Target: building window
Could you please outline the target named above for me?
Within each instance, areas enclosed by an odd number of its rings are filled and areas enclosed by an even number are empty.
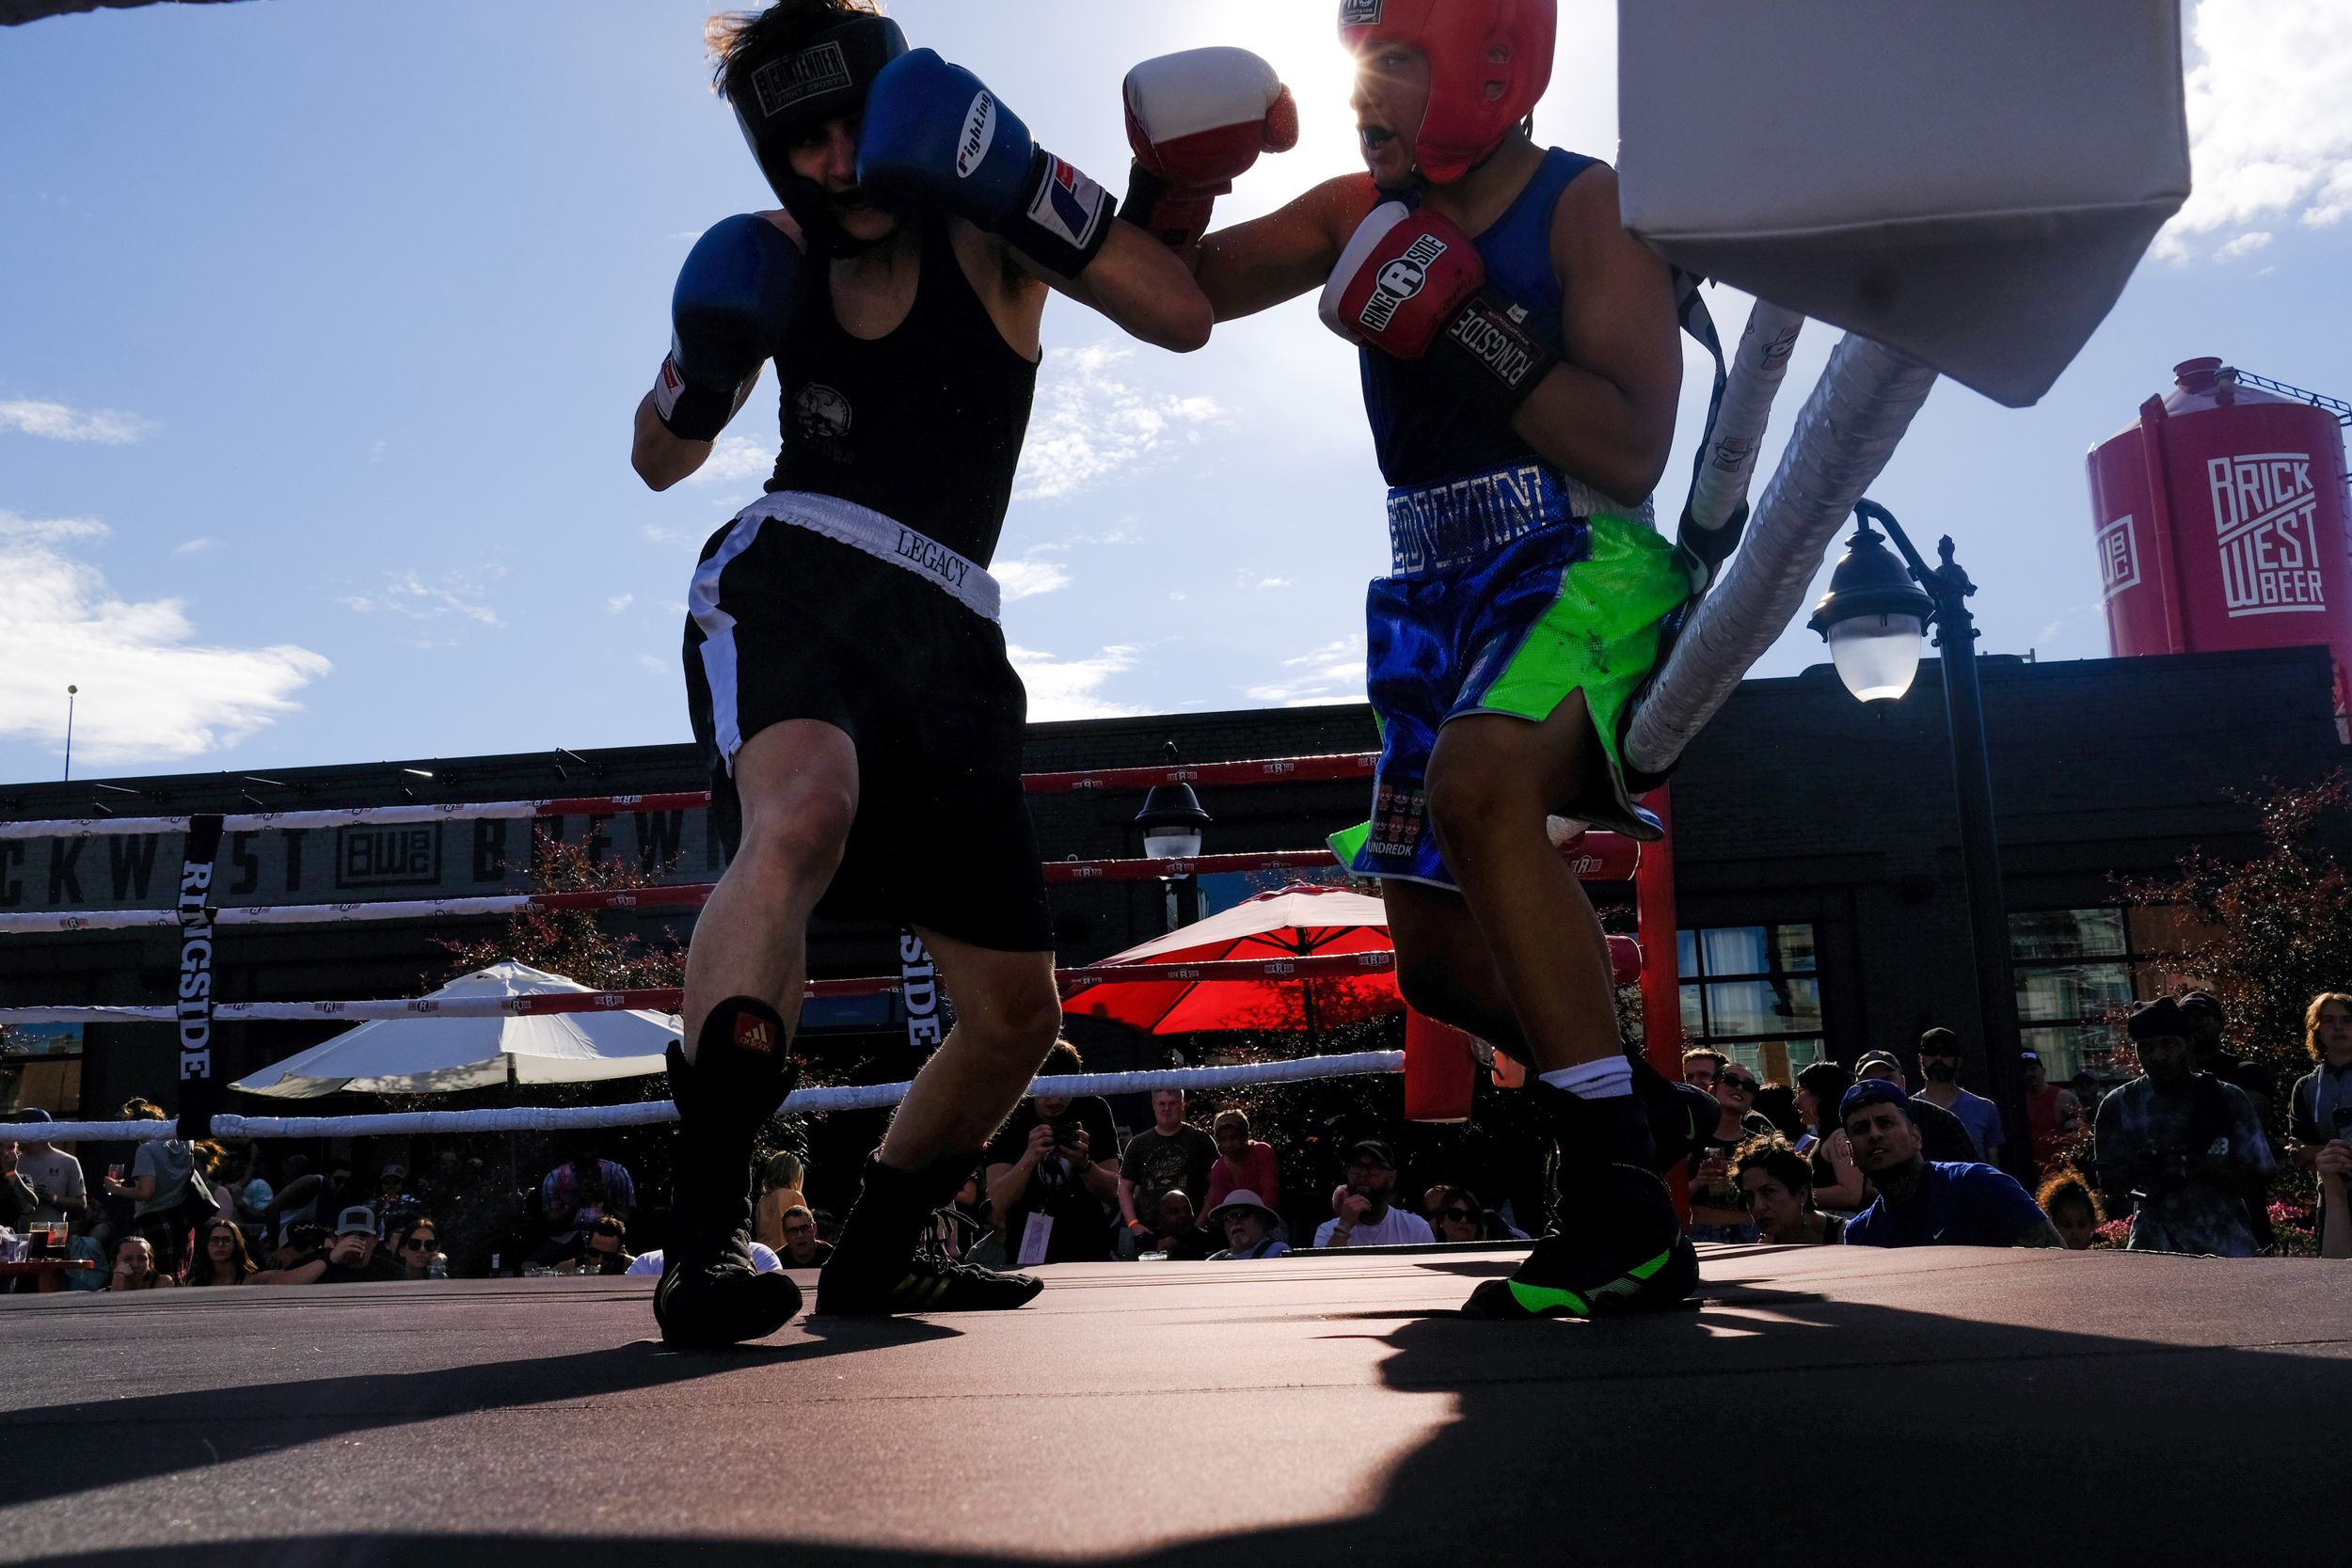
[[[0,1117],[21,1108],[40,1107],[66,1120],[79,1114],[84,1025],[77,1022],[10,1026],[0,1030]]]
[[[1748,1067],[1767,1082],[1792,1083],[1794,1071],[1825,1056],[1814,928],[1809,923],[1681,930],[1677,934],[1682,1028],[1689,1047],[1709,1046]]]
[[[2115,1015],[2135,1002],[2171,993],[2191,982],[2177,967],[2177,956],[2195,937],[2183,910],[2169,905],[2134,908],[2106,907],[2010,913],[2009,917],[2016,1003],[2024,1048],[2037,1052],[2051,1081],[2066,1080],[2086,1068],[2102,1077],[2117,1033]]]

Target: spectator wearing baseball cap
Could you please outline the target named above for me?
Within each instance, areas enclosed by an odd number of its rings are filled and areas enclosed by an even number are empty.
[[[1205,1227],[1223,1235],[1227,1246],[1210,1255],[1211,1260],[1257,1259],[1282,1256],[1290,1250],[1286,1242],[1279,1238],[1279,1216],[1248,1188],[1234,1190],[1203,1218]]]
[[[1392,1205],[1399,1174],[1394,1154],[1384,1141],[1367,1138],[1349,1146],[1343,1153],[1343,1173],[1345,1184],[1339,1197],[1335,1218],[1319,1227],[1313,1243],[1316,1248],[1435,1243],[1435,1234],[1428,1223],[1419,1215]]]
[[[56,1149],[41,1136],[41,1126],[54,1119],[46,1109],[26,1106],[11,1114],[12,1126],[0,1127],[0,1132],[22,1137],[17,1169],[36,1194],[37,1205],[29,1217],[33,1224],[69,1222],[79,1224],[88,1200],[83,1168],[74,1155]]]
[[[1897,1084],[1867,1077],[1848,1090],[1838,1110],[1856,1164],[1878,1189],[1878,1197],[1845,1226],[1844,1244],[1895,1247],[1928,1245],[2062,1247],[2063,1242],[2040,1207],[2019,1183],[1996,1167],[1974,1162],[1938,1162],[1925,1159],[1916,1115],[1920,1105]]]
[[[1962,1087],[1959,1082],[1962,1055],[1960,1037],[1954,1030],[1938,1026],[1922,1033],[1916,1054],[1924,1085],[1915,1098],[1948,1110],[1961,1120],[1971,1138],[1975,1159],[1998,1165],[2007,1137],[1998,1108],[1989,1100]]]
[[[284,1266],[255,1274],[248,1283],[255,1285],[301,1285],[401,1281],[406,1274],[399,1261],[379,1249],[377,1212],[364,1203],[344,1207],[339,1213],[335,1230],[327,1244],[288,1261]]]
[[[2276,1090],[2276,1076],[2269,1068],[2229,1051],[2223,1041],[2228,1020],[2221,1000],[2211,990],[2197,988],[2179,997],[2179,1008],[2187,1022],[2195,1069],[2236,1087],[2249,1096],[2259,1116],[2266,1111]]]
[[[2129,1036],[2137,1052],[2144,1073],[2109,1092],[2095,1115],[2092,1166],[2109,1216],[2132,1216],[2130,1249],[2230,1257],[2252,1257],[2261,1246],[2250,1211],[2263,1206],[2275,1164],[2255,1106],[2239,1088],[2195,1069],[2191,1011],[2169,997],[2135,1006],[2126,1022]]]
[[[1857,1081],[1876,1081],[1900,1087],[1913,1101],[1913,1120],[1918,1131],[1925,1157],[1933,1162],[1965,1164],[1979,1161],[1978,1149],[1964,1124],[1951,1112],[1934,1102],[1909,1096],[1908,1081],[1898,1060],[1890,1052],[1875,1051],[1866,1053],[1855,1065]]]

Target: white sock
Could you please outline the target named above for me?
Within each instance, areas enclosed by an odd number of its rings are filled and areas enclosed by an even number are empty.
[[[1630,1096],[1631,1092],[1631,1062],[1622,1054],[1610,1056],[1541,1074],[1543,1083],[1585,1099],[1596,1100]]]

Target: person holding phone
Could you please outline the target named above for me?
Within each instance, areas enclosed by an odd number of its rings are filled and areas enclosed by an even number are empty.
[[[987,1195],[1002,1224],[1003,1246],[1018,1266],[1065,1261],[1104,1261],[1112,1259],[1108,1206],[1117,1201],[1120,1168],[1115,1124],[1107,1102],[1100,1097],[1039,1094],[1022,1102],[988,1147]],[[1084,1065],[1074,1046],[1057,1039],[1041,1069],[1041,1078],[1076,1073]]]

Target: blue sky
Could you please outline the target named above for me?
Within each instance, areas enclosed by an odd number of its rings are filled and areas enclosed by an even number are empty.
[[[0,35],[0,780],[57,776],[68,681],[77,683],[76,773],[270,767],[687,739],[677,657],[682,594],[699,543],[754,493],[774,451],[772,380],[740,417],[707,477],[655,497],[627,468],[628,420],[666,345],[668,289],[693,235],[723,214],[772,204],[723,106],[707,92],[698,4],[669,0],[265,0],[58,17]],[[1229,329],[1192,357],[1134,346],[1076,305],[1055,303],[1029,454],[997,561],[1010,596],[1005,618],[1041,719],[1337,700],[1359,694],[1362,584],[1386,565],[1380,499],[1348,353],[1315,322],[1311,299]],[[1958,536],[1990,650],[2078,658],[2106,653],[2082,457],[2196,354],[2344,396],[2352,383],[2352,8],[2285,0],[2189,0],[2199,194],[2077,362],[2038,408],[2010,412],[1947,382],[1874,491],[1919,537]],[[1345,69],[1324,0],[1196,0],[1181,8],[898,0],[909,34],[976,69],[1053,147],[1115,187],[1125,181],[1118,80],[1137,58],[1201,43],[1248,42],[1293,83],[1308,127],[1299,150],[1263,162],[1221,211],[1247,216],[1352,164]],[[1538,123],[1545,139],[1607,156],[1615,146],[1613,7],[1565,0],[1561,62]],[[1705,388],[1695,363],[1661,513],[1677,508]],[[1819,660],[1819,641],[1798,628],[1758,668],[1784,674]],[[1816,326],[1798,356],[1791,388],[1809,383],[1835,335]],[[1747,301],[1720,293],[1716,314],[1736,334]]]

